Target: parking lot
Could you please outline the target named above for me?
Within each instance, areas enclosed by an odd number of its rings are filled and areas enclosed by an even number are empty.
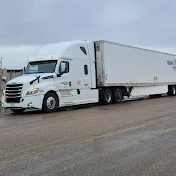
[[[146,175],[157,176],[176,175],[176,169],[175,165],[176,161],[176,97],[163,97],[159,98],[124,102],[120,104],[116,104],[105,106],[96,105],[83,108],[63,109],[55,113],[45,114],[38,111],[25,113],[21,115],[7,114],[0,116],[0,175],[4,176],[31,175],[63,175],[76,176],[80,175],[101,176],[105,175],[109,176],[114,175],[123,176],[132,175],[138,176]]]

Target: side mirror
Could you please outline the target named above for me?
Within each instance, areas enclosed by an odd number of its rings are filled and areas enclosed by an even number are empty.
[[[2,81],[6,83],[6,77],[2,77]]]
[[[60,70],[60,74],[65,72],[66,70],[66,64],[62,62],[61,61]]]

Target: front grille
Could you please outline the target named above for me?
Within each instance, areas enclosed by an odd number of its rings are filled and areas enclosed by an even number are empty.
[[[13,84],[9,85],[6,85],[6,102],[9,103],[20,103],[21,97],[21,95],[23,84]]]

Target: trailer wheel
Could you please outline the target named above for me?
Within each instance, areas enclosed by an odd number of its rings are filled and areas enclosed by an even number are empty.
[[[58,99],[57,95],[53,92],[50,92],[46,94],[43,101],[43,105],[42,108],[43,112],[47,112],[45,113],[52,112],[56,112],[56,111],[58,107],[58,103],[59,105],[58,100]]]
[[[175,96],[176,94],[176,86],[169,86],[168,95],[169,96]]]
[[[106,105],[113,103],[112,102],[112,96],[113,98],[112,93],[110,89],[105,89],[107,90],[102,91],[100,96],[102,97],[100,97],[101,99],[100,103]]]
[[[119,89],[115,89],[113,92],[113,102],[116,103],[120,103],[122,101],[123,97],[122,91]]]
[[[20,114],[24,112],[25,110],[25,108],[17,109],[10,108],[12,109],[10,110],[16,114]]]

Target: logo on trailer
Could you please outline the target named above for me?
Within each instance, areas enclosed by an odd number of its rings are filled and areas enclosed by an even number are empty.
[[[167,65],[172,66],[174,72],[175,70],[176,72],[176,60],[174,58],[173,60],[169,60],[167,61]]]

